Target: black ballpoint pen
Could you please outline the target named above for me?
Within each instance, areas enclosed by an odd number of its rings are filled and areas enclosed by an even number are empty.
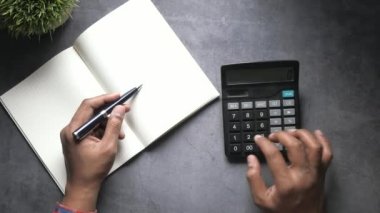
[[[88,121],[72,133],[75,140],[78,142],[88,135],[91,131],[105,120],[107,119],[109,115],[116,106],[122,104],[132,97],[135,93],[139,91],[142,85],[138,86],[140,87],[135,87],[127,92],[118,99],[105,107],[100,112],[95,115]]]

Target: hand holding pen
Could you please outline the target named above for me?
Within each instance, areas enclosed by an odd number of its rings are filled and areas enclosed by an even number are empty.
[[[98,126],[107,119],[112,110],[118,105],[122,104],[135,95],[140,89],[142,85],[138,87],[133,88],[127,92],[119,98],[111,103],[105,106],[102,106],[102,110],[98,113],[96,114],[90,119],[80,127],[73,132],[73,136],[75,140],[79,142],[81,140],[86,136],[95,128]]]
[[[61,203],[68,206],[78,209],[91,211],[95,209],[97,197],[101,184],[109,172],[113,164],[118,148],[118,141],[124,137],[121,127],[124,119],[125,113],[129,111],[129,107],[121,103],[113,107],[113,109],[103,122],[107,125],[103,126],[98,126],[91,131],[89,136],[83,138],[79,144],[74,138],[73,132],[80,126],[91,119],[98,109],[105,109],[104,105],[110,106],[115,103],[123,97],[118,94],[107,94],[84,100],[73,117],[70,123],[62,130],[60,135],[61,139],[67,173],[67,182],[65,190],[65,195]],[[104,133],[99,135],[93,133],[101,128]]]

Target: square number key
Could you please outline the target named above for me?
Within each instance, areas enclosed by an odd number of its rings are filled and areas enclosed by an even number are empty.
[[[255,113],[255,118],[258,119],[266,119],[268,118],[268,114],[267,110],[256,110]]]
[[[252,154],[258,151],[258,148],[256,144],[244,144],[243,147],[243,151],[247,154]]]
[[[256,130],[259,131],[264,131],[266,130],[268,125],[268,121],[256,121],[255,126],[256,124]]]
[[[246,110],[248,111],[244,111],[242,112],[243,118],[243,120],[252,120],[253,118],[253,113],[254,112],[250,111]]]
[[[241,142],[241,137],[240,133],[230,133],[229,135],[229,139],[231,143],[237,143]]]
[[[229,125],[229,131],[232,132],[236,132],[240,131],[240,125],[242,125],[238,122],[231,122]]]
[[[242,125],[243,131],[248,131],[253,130],[253,122],[243,122]]]
[[[229,120],[232,121],[239,121],[240,119],[240,113],[237,111],[230,111],[232,112],[228,112]]]
[[[242,144],[236,144],[234,145],[230,145],[229,150],[231,155],[232,154],[240,154],[242,150],[241,145]]]
[[[246,142],[253,142],[253,137],[254,137],[253,133],[243,133],[243,141]]]

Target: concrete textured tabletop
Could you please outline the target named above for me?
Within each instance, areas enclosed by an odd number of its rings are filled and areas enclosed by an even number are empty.
[[[152,0],[218,90],[221,91],[220,66],[226,64],[271,60],[294,59],[300,61],[300,94],[303,127],[313,130],[319,128],[331,139],[335,157],[326,177],[326,198],[328,212],[379,212],[380,208],[380,57],[380,4],[375,0],[357,1],[351,0],[325,1],[305,0],[301,1],[229,0]],[[98,202],[99,212],[254,212],[260,212],[253,204],[245,176],[246,164],[229,164],[224,154],[221,103],[219,99],[207,106],[110,176],[104,184]],[[0,212],[50,212],[57,201],[61,200],[62,194],[10,118],[4,108],[0,108]],[[93,23],[126,1],[124,0],[82,0],[72,14],[73,18],[67,22],[50,37],[45,35],[39,39],[12,39],[4,30],[0,32],[0,95],[10,89],[59,52],[72,45],[77,36]],[[271,181],[270,173],[264,164],[264,175],[267,181]]]

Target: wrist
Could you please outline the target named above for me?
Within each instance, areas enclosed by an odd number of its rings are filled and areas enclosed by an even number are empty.
[[[72,208],[64,205],[60,203],[57,203],[57,204],[54,209],[53,213],[97,213],[97,210],[91,211],[83,211],[75,209]]]
[[[78,185],[67,183],[65,190],[65,194],[61,202],[61,204],[65,205],[65,206],[83,211],[94,211],[96,208],[96,204],[98,196],[98,194],[100,190],[100,185],[90,185],[86,186],[82,185]]]

